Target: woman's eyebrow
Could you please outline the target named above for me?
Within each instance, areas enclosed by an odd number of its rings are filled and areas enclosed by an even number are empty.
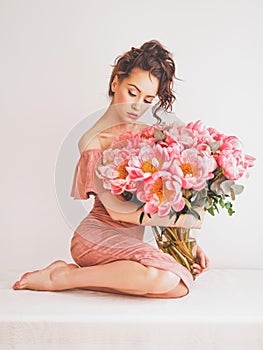
[[[140,92],[141,94],[141,91],[136,85],[132,84],[128,84],[128,85],[133,87],[137,89],[139,93]],[[155,96],[151,95],[147,95],[147,96],[155,98]]]

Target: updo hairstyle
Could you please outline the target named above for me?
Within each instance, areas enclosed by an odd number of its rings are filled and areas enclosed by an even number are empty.
[[[159,86],[157,94],[159,99],[156,105],[153,106],[153,114],[159,123],[161,119],[157,114],[158,109],[163,109],[165,112],[172,111],[172,106],[176,98],[173,91],[174,79],[181,80],[175,76],[176,66],[171,53],[167,51],[159,41],[155,40],[147,41],[139,48],[132,47],[131,50],[116,58],[113,66],[113,70],[110,78],[108,94],[111,98],[114,94],[111,88],[111,84],[116,74],[121,82],[124,78],[128,77],[133,68],[139,68],[145,71],[147,71],[159,80]]]

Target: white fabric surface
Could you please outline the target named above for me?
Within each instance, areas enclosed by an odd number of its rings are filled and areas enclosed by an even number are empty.
[[[195,282],[193,290],[188,296],[178,299],[154,299],[80,290],[54,292],[13,291],[10,286],[20,276],[22,272],[13,271],[0,273],[0,350],[19,349],[19,350],[68,349],[80,350],[84,349],[95,350],[128,350],[132,349],[145,350],[165,349],[224,350],[256,350],[263,349],[263,270],[214,270],[209,271],[198,278]]]

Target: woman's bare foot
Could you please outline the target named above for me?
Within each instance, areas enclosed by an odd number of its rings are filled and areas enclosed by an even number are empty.
[[[51,291],[67,289],[61,285],[55,285],[54,281],[51,278],[55,271],[58,272],[60,271],[63,272],[69,271],[67,270],[72,269],[78,268],[78,266],[74,264],[68,264],[62,260],[58,260],[50,264],[50,265],[43,269],[25,273],[20,280],[16,281],[12,287],[15,290],[29,289],[32,290]]]

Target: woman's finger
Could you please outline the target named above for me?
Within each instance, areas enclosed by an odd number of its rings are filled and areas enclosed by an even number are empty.
[[[210,265],[210,261],[208,257],[206,255],[206,267],[208,268]]]
[[[207,267],[206,266],[206,263],[205,256],[203,252],[202,251],[199,257],[200,264],[202,267],[203,268]]]
[[[196,273],[200,274],[202,271],[202,267],[201,266],[197,264],[193,264],[192,267],[193,272],[196,274]]]

